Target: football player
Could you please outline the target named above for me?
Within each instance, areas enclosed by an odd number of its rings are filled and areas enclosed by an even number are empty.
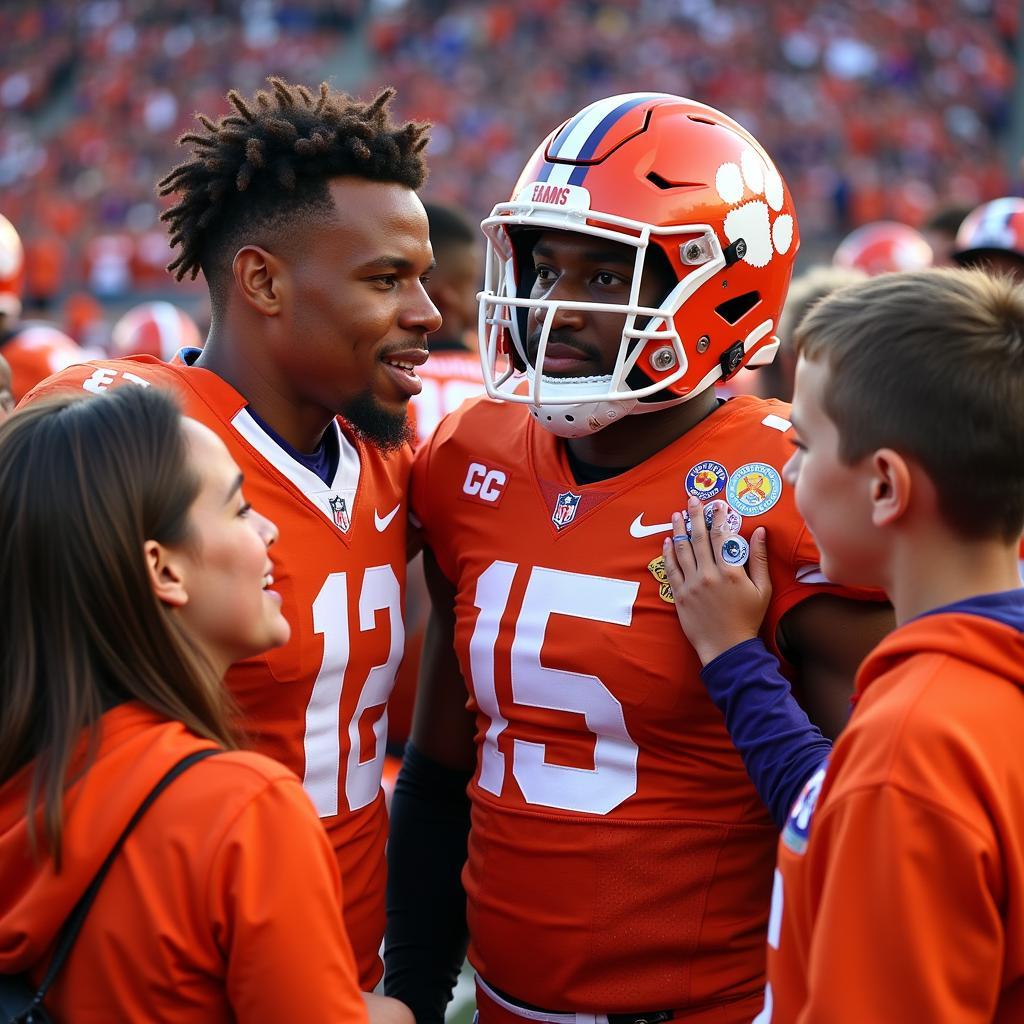
[[[479,335],[488,399],[473,400],[445,419],[416,456],[411,498],[428,546],[425,562],[433,600],[413,731],[392,805],[386,991],[408,1002],[420,1024],[440,1021],[468,928],[480,1021],[663,1021],[676,1017],[713,1024],[749,1022],[762,1004],[765,932],[777,834],[699,677],[700,661],[677,629],[661,551],[673,512],[689,493],[739,528],[738,559],[757,524],[771,535],[773,596],[763,638],[785,661],[808,708],[833,733],[845,717],[854,666],[892,622],[888,607],[844,593],[821,575],[815,548],[780,474],[791,449],[788,405],[747,396],[720,403],[713,386],[746,365],[770,362],[798,239],[792,200],[770,158],[748,132],[717,110],[679,97],[646,93],[612,97],[587,106],[541,142],[512,193],[482,224],[489,245]],[[512,389],[506,359],[523,377]]]
[[[463,213],[456,208],[434,203],[425,203],[435,267],[427,284],[427,291],[442,317],[442,328],[429,339],[431,358],[420,375],[424,387],[410,402],[415,411],[418,437],[421,442],[426,439],[443,416],[457,408],[466,399],[484,392],[476,343],[477,295],[482,279],[478,248],[478,235]]]
[[[11,368],[11,390],[16,403],[34,386],[46,377],[70,365],[101,353],[83,349],[71,338],[50,324],[40,321],[22,320],[22,292],[25,268],[24,249],[18,232],[7,218],[0,214],[0,352]]]
[[[476,295],[482,281],[477,232],[459,209],[436,203],[425,203],[435,264],[426,289],[442,318],[442,329],[429,337],[430,358],[419,372],[423,389],[411,399],[418,438],[422,444],[443,416],[455,410],[464,400],[484,392],[475,334],[477,306]],[[429,602],[423,579],[422,561],[418,555],[408,566],[406,601],[407,646],[389,705],[389,755],[385,767],[385,787],[393,786],[405,740],[409,736],[420,656]]]
[[[180,278],[202,272],[210,291],[212,322],[205,346],[168,365],[151,355],[75,366],[41,385],[30,397],[75,387],[96,393],[125,384],[174,388],[188,413],[218,433],[243,471],[252,500],[279,524],[281,536],[274,552],[275,584],[292,631],[288,645],[234,666],[226,677],[255,747],[292,768],[302,780],[336,849],[344,886],[344,915],[366,990],[382,976],[379,951],[384,928],[384,854],[387,820],[381,788],[387,701],[404,646],[402,604],[406,559],[406,489],[410,466],[408,400],[420,387],[415,369],[427,359],[426,335],[439,327],[439,316],[423,287],[432,262],[426,215],[415,191],[424,179],[425,124],[393,124],[388,115],[389,90],[365,104],[321,86],[318,93],[271,78],[272,89],[247,99],[231,91],[232,112],[216,122],[200,114],[201,128],[179,140],[191,152],[160,184],[161,193],[179,198],[163,215],[180,250],[170,269]]]

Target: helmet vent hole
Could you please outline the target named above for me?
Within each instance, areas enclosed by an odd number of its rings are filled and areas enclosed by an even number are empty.
[[[686,181],[671,181],[654,171],[647,173],[647,179],[658,188],[662,190],[670,190],[675,188],[690,187],[696,187],[701,183]]]
[[[565,414],[565,420],[568,422],[575,422],[575,417],[569,414]]]
[[[729,325],[734,325],[761,301],[760,292],[752,291],[725,301],[716,307],[716,311]]]
[[[715,122],[709,119],[693,115],[689,115],[689,119],[693,122],[705,124],[715,126]]]

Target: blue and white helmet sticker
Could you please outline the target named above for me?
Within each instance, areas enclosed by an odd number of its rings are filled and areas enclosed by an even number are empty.
[[[781,497],[783,485],[781,476],[775,468],[767,464],[759,462],[752,462],[743,465],[733,471],[728,480],[727,491],[728,502],[743,516],[755,516],[763,514],[771,509]]]

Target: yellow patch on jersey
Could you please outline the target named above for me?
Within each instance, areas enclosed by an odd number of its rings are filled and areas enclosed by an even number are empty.
[[[674,598],[671,586],[668,581],[665,565],[664,557],[660,555],[649,563],[648,568],[651,573],[659,584],[659,595],[662,600],[670,604],[674,604]]]

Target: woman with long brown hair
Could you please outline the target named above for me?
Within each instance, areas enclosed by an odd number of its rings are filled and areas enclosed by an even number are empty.
[[[72,950],[45,1000],[58,1021],[365,1021],[352,952],[339,915],[339,884],[330,844],[295,775],[266,757],[237,750],[231,707],[221,681],[229,663],[287,641],[290,631],[273,588],[272,546],[277,528],[244,503],[240,471],[217,436],[194,420],[183,419],[170,397],[140,386],[93,399],[64,398],[31,406],[0,425],[0,974],[24,974],[37,985],[52,957],[55,937],[136,810],[169,768],[189,753],[216,746],[224,751],[194,764],[161,792],[128,836],[104,878]]]

